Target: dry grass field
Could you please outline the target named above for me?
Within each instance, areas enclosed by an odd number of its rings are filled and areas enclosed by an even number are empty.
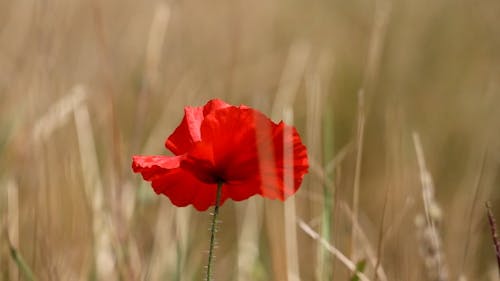
[[[181,121],[184,106],[200,106],[213,97],[254,107],[278,121],[283,119],[295,125],[308,149],[311,167],[298,193],[284,203],[256,196],[242,202],[227,201],[221,208],[214,279],[250,281],[345,280],[397,281],[500,280],[484,202],[490,201],[494,217],[500,217],[500,2],[491,0],[372,0],[265,1],[219,0],[209,1],[53,0],[0,0],[0,281],[35,280],[203,280],[209,242],[210,211],[198,212],[193,207],[177,208],[165,196],[158,196],[131,168],[132,154],[168,154],[162,143]]]

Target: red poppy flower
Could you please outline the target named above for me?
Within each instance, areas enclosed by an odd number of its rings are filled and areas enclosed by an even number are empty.
[[[308,170],[307,152],[295,128],[281,122],[277,124],[258,111],[246,106],[232,106],[215,98],[202,107],[186,107],[184,119],[164,144],[176,156],[133,156],[132,168],[134,172],[141,173],[144,179],[151,182],[156,193],[167,195],[175,206],[186,206],[191,204],[198,210],[203,211],[215,204],[217,184],[222,183],[220,206],[228,197],[238,202],[257,194],[267,198],[284,200],[296,192]]]

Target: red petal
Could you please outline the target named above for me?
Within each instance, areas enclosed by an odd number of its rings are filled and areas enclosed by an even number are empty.
[[[274,154],[274,167],[269,163],[263,165],[261,173],[263,174],[262,193],[263,196],[272,198],[277,195],[279,200],[285,200],[288,196],[292,195],[297,191],[301,184],[304,176],[308,171],[308,163],[306,147],[302,143],[299,135],[294,127],[286,125],[282,122],[277,125],[273,123],[272,130],[272,142]],[[276,178],[271,178],[273,173]],[[261,143],[260,146],[265,145]]]
[[[179,126],[175,130],[168,138],[165,143],[166,148],[176,155],[183,154],[190,149],[194,142],[199,141],[200,139],[199,127],[200,127],[203,120],[203,111],[202,107],[186,107],[184,110],[185,114]]]
[[[235,201],[241,201],[246,199],[254,195],[259,194],[260,179],[256,177],[252,180],[238,181],[232,181],[223,186],[227,192],[228,197]]]
[[[184,111],[185,114],[180,124],[165,142],[165,146],[176,155],[183,154],[190,150],[193,144],[194,143],[201,140],[200,128],[205,116],[216,110],[231,106],[220,99],[212,99],[204,107],[185,107]]]
[[[172,157],[162,156],[133,156],[132,170],[136,173],[141,173],[145,180],[149,180],[155,176],[161,174],[165,173],[171,170],[180,166],[180,162],[183,156],[176,156]]]
[[[226,108],[231,106],[231,105],[219,99],[211,99],[203,108],[203,115],[205,116],[211,113],[216,110]]]
[[[189,171],[179,167],[180,161],[184,156],[167,157],[163,156],[133,156],[133,162],[132,167],[135,173],[141,173],[144,179],[151,182],[153,188],[156,193],[166,195],[174,205],[181,207],[191,204],[199,211],[204,211],[209,207],[215,205],[217,184],[208,184],[199,180]],[[221,197],[221,206],[228,197],[224,191]]]
[[[174,205],[181,207],[191,204],[199,211],[203,211],[215,204],[216,194],[216,184],[207,184],[198,180],[192,173],[181,168],[178,168],[169,173],[164,174],[152,179],[152,186],[156,193],[166,195]],[[221,200],[221,205],[223,204],[225,200]]]

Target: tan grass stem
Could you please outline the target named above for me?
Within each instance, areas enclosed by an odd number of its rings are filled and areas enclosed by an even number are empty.
[[[366,275],[362,273],[357,271],[356,264],[346,256],[343,253],[330,243],[324,239],[306,223],[299,218],[298,223],[300,228],[308,235],[315,240],[316,240],[324,247],[353,273],[356,273],[361,281],[371,281]]]
[[[365,120],[365,110],[364,97],[364,93],[361,89],[358,94],[358,122],[357,126],[356,149],[356,158],[354,175],[353,192],[353,199],[352,203],[353,215],[356,221],[358,219],[359,213],[359,194],[361,174],[362,157],[363,151],[363,147]],[[357,251],[356,246],[357,239],[356,232],[353,224],[351,232],[351,259],[357,259]]]
[[[288,281],[300,281],[300,272],[296,225],[296,205],[295,196],[292,196],[285,201],[284,205],[285,233],[286,256],[287,264],[287,277]],[[283,143],[284,167],[292,167],[284,170],[284,183],[285,189],[293,189],[294,182],[293,173],[293,159],[294,155],[293,148],[293,143],[285,141],[293,139],[293,132],[290,127],[285,127],[283,134]],[[285,123],[290,125],[293,124],[293,111],[291,107],[285,107],[283,114]],[[285,191],[285,195],[289,192]]]
[[[74,112],[75,121],[79,147],[81,165],[86,195],[92,214],[92,226],[94,238],[94,246],[95,264],[98,278],[101,280],[113,280],[115,264],[113,256],[111,243],[112,237],[109,225],[107,221],[108,215],[104,208],[104,201],[103,186],[99,171],[99,167],[91,122],[88,110],[86,105],[82,103]],[[85,93],[84,87],[76,86],[72,91]]]
[[[422,188],[422,196],[424,205],[425,217],[425,223],[417,221],[417,225],[420,236],[422,251],[428,275],[431,280],[442,281],[448,280],[448,271],[444,261],[444,251],[443,253],[441,238],[437,229],[437,224],[441,219],[441,210],[434,197],[434,184],[430,173],[427,167],[422,146],[418,132],[413,132],[412,136],[414,144],[420,173],[420,177]]]

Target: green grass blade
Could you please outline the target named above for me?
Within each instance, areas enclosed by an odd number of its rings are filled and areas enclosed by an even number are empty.
[[[356,265],[356,271],[351,278],[350,281],[360,281],[360,279],[358,275],[358,273],[363,273],[366,267],[366,260],[360,260]]]
[[[34,281],[36,280],[32,271],[25,261],[21,254],[9,243],[10,253],[12,258],[21,272],[24,277],[25,280],[30,281]]]

